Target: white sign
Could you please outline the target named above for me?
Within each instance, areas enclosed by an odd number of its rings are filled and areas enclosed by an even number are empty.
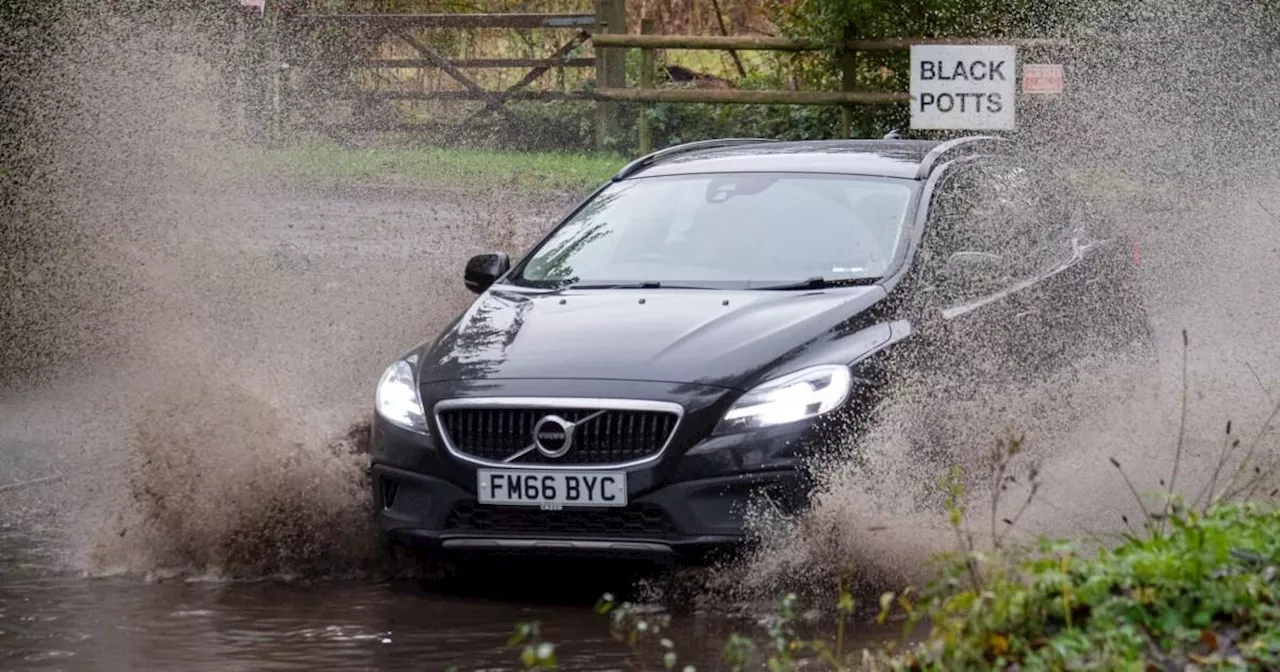
[[[1016,46],[960,45],[912,45],[910,55],[911,129],[1008,130],[1015,128],[1016,64]]]
[[[1025,64],[1022,71],[1022,89],[1025,94],[1057,94],[1062,92],[1063,86],[1063,66],[1059,64]]]

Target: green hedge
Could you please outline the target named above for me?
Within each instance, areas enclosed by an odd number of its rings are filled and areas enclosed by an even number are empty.
[[[837,641],[803,639],[797,635],[801,606],[795,594],[783,596],[777,615],[761,633],[729,635],[720,653],[726,669],[797,669],[950,671],[965,670],[1280,670],[1280,513],[1273,506],[1256,503],[1224,503],[1199,511],[1175,510],[1147,534],[1129,536],[1123,543],[1088,554],[1071,542],[1044,541],[1035,547],[991,553],[968,551],[942,556],[937,578],[921,590],[881,596],[879,621],[905,613],[906,630],[903,641],[880,651],[848,651]],[[666,633],[670,621],[604,596],[597,611],[608,616],[614,637],[632,647],[638,668],[690,670]],[[526,669],[557,669],[557,645],[542,638],[538,622],[520,623],[507,645],[516,648]],[[853,597],[843,589],[834,610],[840,619],[829,628],[843,634],[854,611]],[[923,622],[931,625],[926,633],[915,632]]]
[[[1044,542],[1032,551],[996,556],[977,554],[950,558],[939,578],[928,587],[912,618],[927,618],[934,626],[925,643],[896,660],[915,670],[991,669],[1150,669],[1151,664],[1161,669],[1223,668],[1280,669],[1280,581],[1280,514],[1270,505],[1246,503],[1213,506],[1206,512],[1187,511],[1170,517],[1168,530],[1141,537],[1133,536],[1123,543],[1089,556],[1071,542]],[[974,566],[980,579],[971,579]]]

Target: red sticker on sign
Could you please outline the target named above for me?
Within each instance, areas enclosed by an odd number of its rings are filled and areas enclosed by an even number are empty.
[[[1023,66],[1022,80],[1023,86],[1023,93],[1036,94],[1052,94],[1061,93],[1063,86],[1063,67],[1059,64],[1028,64]]]

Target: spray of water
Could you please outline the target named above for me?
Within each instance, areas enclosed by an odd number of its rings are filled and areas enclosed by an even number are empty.
[[[217,68],[225,46],[207,25],[126,20],[90,7],[57,23],[58,45],[30,86],[29,107],[40,111],[24,124],[26,158],[37,167],[14,211],[33,227],[37,216],[75,233],[76,252],[93,265],[42,289],[36,298],[68,308],[45,323],[53,337],[24,339],[25,356],[58,355],[5,402],[1,435],[57,457],[59,487],[32,489],[21,497],[60,522],[68,565],[93,574],[123,572],[237,577],[343,575],[381,568],[368,502],[366,439],[372,386],[384,366],[411,344],[439,330],[467,300],[460,278],[461,260],[478,250],[517,248],[562,197],[511,200],[507,194],[369,190],[319,191],[263,181],[245,162],[235,127],[223,124],[231,87]],[[61,334],[86,333],[79,348],[57,350]],[[43,209],[28,207],[38,195]]]
[[[1280,360],[1271,332],[1280,315],[1275,287],[1280,286],[1280,168],[1271,149],[1278,146],[1275,125],[1262,121],[1280,112],[1274,71],[1277,19],[1246,3],[1216,3],[1211,7],[1158,3],[1100,5],[1071,27],[1065,97],[1028,109],[1020,135],[1033,160],[1072,173],[1097,207],[1140,245],[1142,292],[1156,336],[1157,361],[1100,356],[1061,376],[1023,385],[985,384],[982,394],[948,398],[937,376],[905,380],[883,406],[873,429],[860,440],[860,459],[819,465],[824,482],[810,513],[792,522],[768,520],[761,528],[764,543],[727,581],[738,594],[765,595],[782,588],[830,591],[838,573],[852,572],[869,591],[891,589],[928,579],[928,558],[936,552],[957,549],[959,541],[944,512],[945,489],[937,485],[953,464],[964,473],[966,526],[979,546],[1030,540],[1039,535],[1105,542],[1140,527],[1145,510],[1158,510],[1162,501],[1145,496],[1172,488],[1191,501],[1203,490],[1221,459],[1225,422],[1234,421],[1235,437],[1259,438],[1259,465],[1275,459],[1276,443],[1267,425],[1276,405]],[[1004,482],[994,485],[993,451],[1006,449],[1013,437],[1022,437],[1022,451],[1010,461]],[[919,446],[942,443],[954,450],[945,463],[921,458]],[[1075,336],[1069,332],[1029,333],[1049,345]],[[1238,467],[1238,452],[1225,471]]]

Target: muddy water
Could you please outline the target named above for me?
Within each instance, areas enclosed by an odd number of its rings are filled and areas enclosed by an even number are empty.
[[[256,469],[283,464],[284,446],[266,438],[235,454],[241,436],[222,433],[220,427],[246,426],[245,436],[276,436],[269,424],[289,420],[304,451],[351,420],[368,404],[379,367],[417,340],[430,337],[467,300],[460,273],[467,254],[494,249],[518,253],[514,230],[532,236],[561,201],[488,203],[476,195],[358,191],[293,194],[184,195],[156,202],[151,217],[168,223],[137,236],[119,230],[109,249],[119,267],[131,269],[134,294],[117,298],[127,337],[109,357],[69,370],[67,377],[9,394],[0,401],[0,486],[61,474],[62,481],[0,492],[0,669],[423,669],[501,667],[519,659],[503,646],[516,622],[539,618],[570,661],[616,667],[624,651],[610,641],[606,623],[589,609],[595,596],[550,589],[523,602],[492,593],[443,595],[435,588],[380,580],[362,556],[334,554],[312,583],[289,582],[272,576],[226,581],[218,559],[160,556],[165,534],[142,536],[117,519],[131,495],[128,478],[157,395],[164,396],[162,370],[178,370],[185,389],[235,385],[254,392],[233,405],[212,394],[196,397],[216,405],[179,409],[205,420],[187,445],[157,447],[180,461],[223,453]],[[263,504],[252,491],[236,494],[243,471],[200,474],[219,498],[204,508],[179,482],[168,495],[182,519],[185,546],[214,545],[237,533],[236,524]],[[312,514],[310,543],[325,545],[325,518]],[[111,510],[101,521],[91,517],[100,506]],[[268,551],[248,546],[242,557]]]
[[[625,668],[629,651],[609,637],[608,621],[591,610],[602,593],[628,594],[637,576],[634,567],[596,566],[538,573],[515,566],[489,580],[445,585],[387,578],[376,551],[359,545],[364,508],[355,458],[338,460],[325,447],[371,404],[373,383],[383,366],[418,340],[431,337],[469,301],[460,276],[467,254],[497,249],[515,254],[573,199],[572,195],[530,198],[411,191],[265,192],[232,198],[186,194],[152,202],[150,234],[117,238],[108,250],[135,282],[130,296],[116,297],[126,337],[109,357],[68,368],[67,375],[0,395],[0,670],[345,670],[518,669],[520,652],[503,646],[518,621],[539,620],[567,669]],[[754,630],[754,622],[694,614],[678,617],[674,638],[689,661],[713,668],[728,630]],[[56,480],[18,488],[12,485],[49,477]],[[164,472],[148,471],[157,461],[170,464]]]
[[[631,670],[638,659],[658,670],[663,652],[652,645],[632,650],[611,635],[608,618],[594,612],[598,599],[606,593],[638,600],[644,613],[672,617],[664,636],[673,640],[682,664],[717,670],[724,643],[731,632],[761,634],[766,607],[681,610],[673,615],[638,591],[645,579],[662,579],[662,568],[602,563],[570,565],[551,560],[533,566],[524,558],[487,565],[485,575],[446,582],[388,576],[380,567],[346,567],[344,572],[307,580],[273,575],[235,581],[214,575],[182,573],[181,568],[97,574],[69,565],[67,552],[78,544],[50,512],[46,502],[71,496],[59,482],[23,488],[37,506],[13,506],[12,490],[0,515],[0,670],[193,670],[521,670],[521,648],[506,645],[518,623],[538,622],[544,640],[553,643],[561,670]],[[895,636],[894,628],[873,625],[868,615],[845,636],[852,646],[871,646]],[[803,629],[825,636],[827,627],[812,624],[812,610]]]
[[[447,669],[519,669],[518,652],[503,646],[516,622],[538,619],[568,669],[626,668],[627,651],[609,637],[607,622],[590,609],[601,592],[627,590],[629,576],[598,567],[596,576],[527,577],[513,570],[492,581],[448,587],[379,577],[376,559],[334,520],[355,520],[364,502],[345,496],[348,463],[336,464],[325,443],[368,406],[375,377],[390,358],[441,328],[469,299],[458,278],[467,254],[480,250],[517,250],[571,200],[526,201],[458,195],[357,192],[175,202],[156,207],[176,214],[163,240],[118,247],[122,265],[136,267],[137,293],[120,305],[133,328],[124,353],[71,369],[68,377],[0,397],[0,670]],[[1214,236],[1184,224],[1176,237],[1157,227],[1146,233],[1145,275],[1168,376],[1089,431],[1067,433],[1075,452],[1049,473],[1073,473],[1046,488],[1050,503],[1033,508],[1034,529],[1070,533],[1068,521],[1089,531],[1133,507],[1105,456],[1143,465],[1132,477],[1147,492],[1162,475],[1177,431],[1179,330],[1190,328],[1194,347],[1191,474],[1214,455],[1224,417],[1252,430],[1267,412],[1280,363],[1265,326],[1275,323],[1275,222],[1249,203],[1212,221]],[[750,568],[763,584],[804,574],[827,542],[845,559],[907,567],[922,562],[937,531],[912,528],[906,540],[870,535],[866,501],[847,495],[831,507],[845,526],[823,536],[786,537],[787,549]],[[743,621],[696,615],[678,618],[673,640],[702,669],[714,669],[727,630],[750,631],[769,605],[753,605]],[[165,488],[165,526],[138,526],[149,511],[129,511],[141,454],[166,456],[189,468],[176,480],[142,470],[142,483]],[[1228,270],[1193,266],[1194,259],[1221,259],[1238,239],[1255,241]],[[278,557],[270,574],[256,573],[255,560],[285,551],[297,539],[308,554]],[[60,474],[62,481],[16,489],[4,486]],[[858,628],[863,641],[895,633]],[[263,472],[275,478],[264,490],[252,479]],[[282,490],[295,506],[276,508]],[[1188,238],[1206,255],[1185,253]],[[308,581],[277,576],[304,573]]]
[[[566,668],[613,669],[624,667],[628,651],[609,637],[606,621],[592,612],[583,589],[496,592],[469,585],[449,595],[437,587],[408,581],[230,582],[211,580],[147,580],[127,576],[87,579],[75,573],[55,570],[57,558],[44,551],[32,531],[11,526],[0,533],[0,670],[314,670],[401,670],[517,668],[519,651],[503,646],[518,621],[540,620],[546,638],[556,643]],[[703,638],[686,634],[681,642],[695,651]]]

